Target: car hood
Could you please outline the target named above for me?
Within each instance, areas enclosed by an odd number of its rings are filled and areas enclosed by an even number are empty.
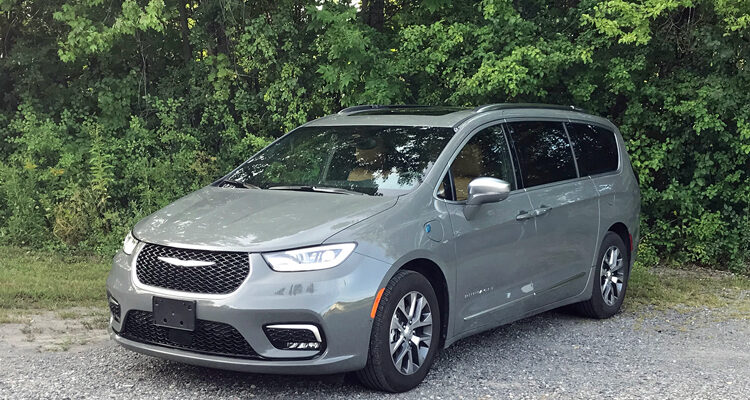
[[[179,247],[252,252],[286,249],[320,244],[330,236],[352,225],[396,205],[397,198],[292,191],[222,188],[208,186],[182,198],[140,221],[132,231],[136,238],[145,242]]]

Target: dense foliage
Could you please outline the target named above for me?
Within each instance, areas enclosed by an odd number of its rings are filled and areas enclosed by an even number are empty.
[[[512,101],[575,104],[612,119],[623,132],[642,183],[645,242],[643,256],[669,255],[671,259],[747,271],[750,241],[750,0],[571,0],[549,1],[364,0],[357,2],[298,0],[0,0],[0,243],[109,252],[118,245],[129,227],[139,218],[221,175],[273,138],[303,122],[350,105],[365,103],[413,103],[443,105],[468,105]]]

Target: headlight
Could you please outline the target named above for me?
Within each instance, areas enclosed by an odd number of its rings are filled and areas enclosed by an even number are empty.
[[[334,267],[340,264],[352,253],[356,246],[356,243],[344,243],[342,244],[325,245],[287,251],[268,253],[263,254],[264,260],[276,271],[285,272],[318,270],[330,268]]]
[[[138,243],[138,240],[134,238],[134,236],[129,232],[126,236],[123,243],[123,252],[128,255],[132,254],[132,253],[134,249]]]

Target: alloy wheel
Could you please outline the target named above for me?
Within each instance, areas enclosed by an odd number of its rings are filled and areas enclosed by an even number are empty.
[[[393,314],[390,326],[390,347],[392,360],[397,370],[404,375],[414,374],[423,364],[430,349],[432,337],[432,317],[430,304],[422,293],[415,291],[411,291],[400,300]]]
[[[600,284],[602,297],[606,305],[611,306],[615,304],[622,294],[624,279],[623,256],[617,246],[611,246],[606,251],[602,260],[600,271]]]

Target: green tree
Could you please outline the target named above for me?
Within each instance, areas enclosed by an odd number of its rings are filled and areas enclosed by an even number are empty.
[[[747,65],[750,48],[750,0],[592,0],[538,1],[366,0],[357,6],[345,1],[282,0],[278,1],[210,0],[0,0],[0,242],[111,253],[133,222],[178,197],[211,181],[281,134],[306,121],[351,105],[365,103],[414,103],[438,105],[468,105],[513,101],[575,104],[614,121],[623,132],[642,185],[644,244],[677,262],[696,263],[747,272],[750,250],[750,76]]]

